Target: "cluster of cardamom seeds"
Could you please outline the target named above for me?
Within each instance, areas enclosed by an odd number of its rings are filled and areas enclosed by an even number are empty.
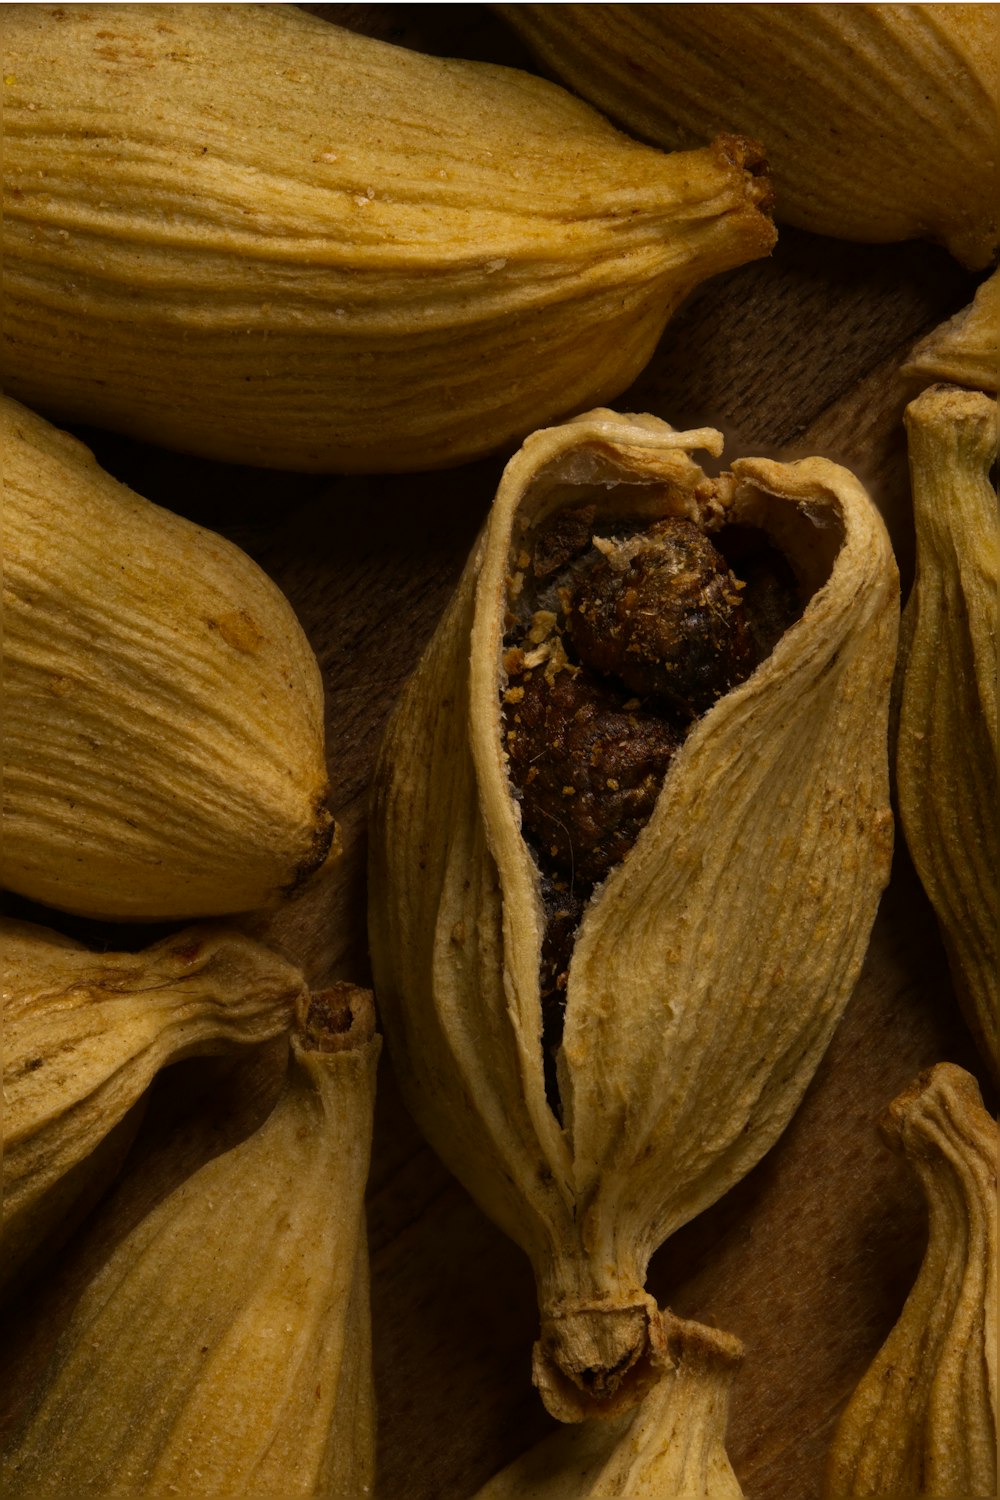
[[[645,366],[679,304],[706,279],[769,254],[779,221],[870,242],[930,236],[977,270],[1000,248],[996,73],[988,7],[498,6],[546,67],[651,145],[625,135],[589,104],[527,71],[442,60],[364,38],[290,6],[5,6],[2,380],[3,584],[2,943],[4,1016],[0,1297],[26,1297],[127,1163],[155,1077],[181,1058],[285,1044],[278,1100],[260,1127],[177,1185],[119,1242],[81,1295],[2,1455],[3,1493],[29,1500],[77,1496],[362,1500],[375,1492],[375,1401],[364,1197],[372,1145],[379,1010],[407,1110],[471,1197],[529,1257],[539,1304],[531,1377],[559,1429],[488,1482],[476,1500],[738,1499],[724,1434],[741,1341],[660,1307],[646,1284],[654,1251],[751,1172],[796,1113],[858,981],[893,854],[893,807],[939,923],[962,1012],[998,1078],[996,621],[1000,550],[995,499],[998,279],[914,350],[904,377],[924,387],[907,408],[918,575],[901,621],[897,563],[878,507],[854,473],[826,458],[738,457],[721,473],[722,432],[609,409]],[[396,703],[375,766],[367,825],[370,989],[315,974],[295,944],[248,935],[247,914],[288,910],[341,853],[325,738],[323,672],[289,601],[241,549],[111,478],[80,440],[46,420],[94,425],[205,458],[291,471],[366,473],[442,468],[505,449],[511,456],[450,604]],[[841,1415],[825,1467],[826,1494],[976,1499],[996,1492],[997,1129],[969,1072],[941,1061],[890,1105],[884,1133],[914,1168],[928,1203],[928,1250],[899,1321]],[[900,109],[876,132],[858,107],[890,79]],[[128,944],[121,923],[160,923],[156,941]]]

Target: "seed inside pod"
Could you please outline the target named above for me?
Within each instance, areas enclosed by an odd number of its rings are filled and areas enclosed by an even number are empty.
[[[753,672],[802,609],[790,566],[765,536],[749,527],[730,525],[712,534],[687,517],[598,519],[594,505],[564,509],[519,544],[512,566],[504,662],[503,735],[510,774],[521,808],[522,832],[541,873],[547,923],[540,958],[546,1089],[551,1108],[560,1114],[555,1062],[562,1035],[567,978],[577,928],[592,891],[629,852],[651,814],[669,765],[692,723]]]

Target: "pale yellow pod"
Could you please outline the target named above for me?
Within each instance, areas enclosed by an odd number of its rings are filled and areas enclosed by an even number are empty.
[[[774,173],[776,217],[805,229],[852,240],[883,242],[925,237],[942,242],[967,266],[986,267],[1000,248],[1000,19],[996,5],[940,4],[669,4],[521,4],[498,7],[553,73],[638,135],[671,148],[693,145],[721,131],[747,132],[762,141]]]
[[[102,918],[167,919],[222,914],[273,905],[326,859],[334,834],[324,753],[323,686],[318,664],[287,600],[261,570],[232,543],[138,496],[101,470],[86,447],[13,401],[0,397],[0,461],[3,473],[3,825],[0,884],[56,908]]]
[[[88,1287],[62,1337],[33,1409],[3,1458],[4,1496],[51,1500],[87,1494],[141,1497],[196,1496],[203,1500],[275,1500],[277,1496],[361,1500],[372,1492],[374,1423],[364,1191],[369,1165],[377,1039],[370,993],[338,985],[303,1000],[285,1090],[265,1124],[243,1144],[211,1161],[161,1203],[121,1244]]]
[[[736,138],[672,157],[630,140],[558,86],[508,68],[427,57],[330,26],[293,6],[211,5],[5,6],[2,378],[10,394],[63,418],[89,421],[209,457],[287,469],[381,471],[446,466],[485,453],[556,417],[618,395],[641,371],[678,302],[707,277],[770,252],[769,182],[756,147]]]
[[[543,1439],[479,1490],[473,1500],[651,1500],[742,1500],[743,1493],[724,1449],[731,1383],[743,1356],[742,1346],[731,1335],[662,1313],[668,1367],[638,1407],[620,1417],[565,1427]]]
[[[905,410],[916,535],[916,578],[903,618],[896,770],[900,820],[916,869],[938,917],[958,998],[983,1053],[1000,1078],[1000,982],[998,978],[998,793],[997,640],[1000,534],[996,492],[989,477],[1000,437],[997,401],[983,393],[943,385],[930,387]]]
[[[929,1213],[928,1243],[920,1271],[896,1325],[852,1396],[840,1420],[829,1455],[824,1493],[828,1500],[866,1496],[937,1500],[993,1500],[998,1491],[997,1433],[998,1275],[997,1171],[1000,1160],[1000,1131],[983,1104],[975,1079],[954,1064],[943,1063],[923,1074],[890,1106],[883,1129],[891,1145],[900,1150],[918,1175]]]
[[[108,1147],[160,1068],[189,1055],[237,1050],[279,1036],[289,1025],[305,982],[298,968],[241,933],[215,925],[189,928],[139,952],[94,952],[46,927],[0,918],[3,1012],[2,1216],[0,1220],[0,1286],[5,1287],[28,1264],[37,1249],[113,1170]]]
[[[553,1414],[571,1420],[632,1405],[663,1362],[659,1323],[642,1283],[656,1246],[735,1183],[774,1142],[800,1100],[857,978],[890,860],[892,829],[887,786],[887,704],[897,631],[898,582],[885,529],[855,477],[825,460],[739,460],[732,475],[710,481],[688,454],[699,447],[719,454],[722,438],[710,429],[680,434],[656,419],[599,411],[531,437],[505,470],[490,517],[449,609],[404,694],[381,749],[372,808],[369,929],[376,989],[407,1105],[442,1158],[533,1262],[542,1320],[534,1376]],[[536,525],[565,506],[595,506],[597,526],[624,516],[689,516],[711,525],[723,518],[763,530],[790,562],[807,605],[755,672],[696,720],[667,770],[651,816],[626,856],[595,889],[576,930],[566,989],[565,1030],[557,1063],[562,1120],[550,1105],[544,1077],[539,969],[545,919],[540,871],[524,840],[502,743],[505,621],[520,550]]]
[[[1000,388],[1000,268],[978,286],[973,302],[918,343],[902,368],[902,374],[923,385],[944,382],[994,393]]]

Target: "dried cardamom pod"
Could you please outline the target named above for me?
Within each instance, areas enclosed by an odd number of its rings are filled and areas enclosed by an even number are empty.
[[[594,111],[551,83],[503,67],[429,57],[340,30],[292,6],[9,7],[5,19],[2,379],[11,395],[68,419],[85,420],[210,457],[288,469],[380,471],[446,466],[485,453],[562,414],[613,398],[640,373],[677,304],[704,279],[771,251],[770,187],[754,144],[735,138],[674,158],[622,136]]]
[[[478,1492],[474,1500],[612,1500],[612,1496],[636,1500],[693,1500],[699,1496],[718,1500],[741,1500],[742,1492],[724,1449],[730,1384],[743,1356],[742,1345],[728,1334],[663,1313],[667,1369],[635,1411],[607,1421],[597,1421],[557,1430],[505,1469]]]
[[[285,1090],[265,1124],[244,1143],[210,1162],[162,1202],[123,1242],[83,1295],[57,1348],[34,1409],[3,1459],[4,1495],[50,1500],[91,1493],[143,1496],[187,1495],[264,1500],[293,1494],[355,1500],[371,1491],[374,1421],[371,1383],[368,1272],[363,1198],[369,1160],[377,1039],[369,992],[344,985],[302,998]]]
[[[95,953],[46,927],[0,918],[4,1021],[0,1288],[5,1288],[25,1269],[41,1245],[97,1186],[103,1186],[118,1164],[113,1139],[160,1068],[185,1056],[225,1051],[268,1040],[286,1030],[305,981],[296,967],[238,932],[214,925],[187,929],[138,953]]]
[[[324,753],[323,688],[318,664],[290,606],[275,585],[234,544],[140,497],[105,473],[82,444],[12,401],[0,397],[0,443],[4,480],[3,597],[3,831],[0,884],[47,905],[92,917],[160,920],[221,914],[272,905],[325,861],[334,836]]]
[[[998,764],[997,699],[997,592],[1000,581],[1000,524],[990,470],[998,449],[998,405],[986,394],[937,385],[924,392],[905,409],[916,536],[916,578],[903,616],[896,767],[900,820],[916,869],[938,917],[959,1001],[982,1050],[1000,1077],[1000,1008],[997,973],[998,849],[996,816]]]
[[[688,451],[722,451],[718,432],[677,433],[658,420],[599,411],[532,436],[506,468],[485,533],[387,731],[377,768],[370,834],[370,942],[377,992],[406,1102],[433,1145],[487,1213],[527,1251],[535,1270],[542,1320],[534,1373],[550,1411],[568,1421],[633,1405],[664,1360],[658,1315],[642,1284],[652,1250],[739,1179],[773,1143],[798,1103],[856,980],[891,857],[885,721],[897,626],[897,576],[882,521],[856,479],[828,461],[737,460],[730,475],[708,480]],[[587,664],[577,617],[607,609],[598,640],[616,636],[620,666]],[[689,661],[645,627],[648,613],[692,643]],[[642,680],[658,651],[667,685]],[[684,598],[674,609],[666,585],[672,572]]]
[[[945,382],[995,393],[1000,385],[1000,270],[996,270],[978,288],[972,303],[936,329],[917,345],[902,370],[902,374],[924,383]]]
[[[745,131],[763,142],[774,172],[777,218],[812,231],[853,240],[882,242],[926,237],[943,242],[960,261],[972,267],[987,267],[1000,245],[1000,122],[997,103],[1000,26],[994,6],[942,5],[824,4],[769,6],[734,4],[516,4],[497,7],[555,75],[641,137],[671,147],[693,145],[721,130]]]
[[[998,1276],[997,1176],[1000,1131],[985,1109],[975,1079],[954,1064],[942,1063],[920,1076],[890,1107],[883,1127],[889,1143],[902,1152],[917,1173],[929,1210],[929,1241],[920,1272],[899,1319],[841,1416],[829,1457],[825,1493],[832,1500],[849,1496],[931,1497],[938,1500],[991,1500],[997,1493],[997,1298]]]

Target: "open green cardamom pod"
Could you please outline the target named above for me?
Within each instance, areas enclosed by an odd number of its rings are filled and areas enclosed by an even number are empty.
[[[742,1500],[742,1493],[725,1449],[730,1383],[744,1355],[741,1344],[728,1334],[663,1313],[667,1368],[637,1408],[615,1419],[591,1422],[557,1430],[515,1461],[479,1491],[474,1500],[626,1500]]]
[[[829,1457],[825,1493],[829,1500],[858,1496],[926,1497],[942,1500],[993,1500],[998,1488],[997,1441],[998,1255],[997,1180],[1000,1132],[984,1106],[975,1080],[958,1066],[944,1062],[921,1075],[890,1107],[883,1127],[889,1143],[902,1152],[919,1177],[929,1210],[929,1240],[921,1269],[897,1323],[848,1404],[838,1426]]]
[[[735,136],[672,158],[621,135],[593,110],[550,82],[504,67],[434,58],[355,35],[289,6],[8,7],[5,20],[2,378],[10,394],[69,420],[84,420],[210,457],[286,469],[382,471],[448,466],[494,449],[555,418],[616,396],[638,376],[679,302],[707,277],[767,254],[774,243],[769,184],[757,146]]]
[[[213,925],[187,929],[138,953],[95,953],[46,927],[0,918],[4,1025],[0,1289],[28,1268],[37,1250],[91,1194],[103,1187],[118,1163],[114,1142],[158,1070],[186,1056],[225,1051],[266,1041],[287,1029],[305,981],[296,967],[238,932]]]
[[[964,387],[996,393],[1000,384],[1000,268],[979,285],[972,303],[932,332],[916,346],[901,373],[925,385],[937,382],[953,383]]]
[[[358,1500],[371,1491],[374,1429],[364,1189],[368,1170],[377,1040],[370,992],[342,985],[301,998],[286,1088],[265,1124],[244,1143],[210,1162],[161,1203],[120,1245],[85,1293],[59,1343],[35,1408],[3,1458],[4,1495],[45,1500],[88,1494],[142,1496],[197,1495],[208,1500],[275,1500],[276,1495]]]
[[[0,397],[0,446],[4,486],[3,589],[3,833],[0,880],[4,887],[56,908],[99,918],[164,920],[231,913],[275,904],[326,859],[334,836],[324,751],[323,688],[319,666],[287,600],[251,559],[228,541],[136,495],[104,472],[84,445],[11,400]]]
[[[406,1102],[435,1148],[488,1214],[527,1251],[535,1271],[542,1323],[534,1376],[552,1413],[568,1421],[632,1406],[664,1360],[658,1313],[643,1286],[649,1256],[668,1235],[727,1191],[771,1146],[798,1104],[858,976],[891,854],[885,723],[897,628],[898,577],[882,521],[854,476],[824,460],[741,459],[720,479],[707,479],[690,450],[722,451],[716,431],[676,432],[658,419],[599,412],[533,435],[507,466],[484,535],[387,731],[376,772],[370,834],[370,942],[377,994]]]
[[[997,974],[998,856],[997,592],[1000,581],[1000,522],[990,472],[998,447],[998,404],[986,394],[934,385],[907,407],[906,420],[916,535],[916,579],[902,619],[896,771],[900,820],[917,871],[940,922],[958,998],[983,1052],[1000,1077],[1000,1005]]]
[[[556,76],[643,138],[671,148],[693,145],[721,131],[743,131],[762,141],[774,172],[776,217],[807,230],[854,240],[881,242],[927,237],[944,243],[960,261],[974,268],[989,266],[1000,246],[1000,118],[998,114],[1000,21],[990,5],[515,4],[497,7]]]

